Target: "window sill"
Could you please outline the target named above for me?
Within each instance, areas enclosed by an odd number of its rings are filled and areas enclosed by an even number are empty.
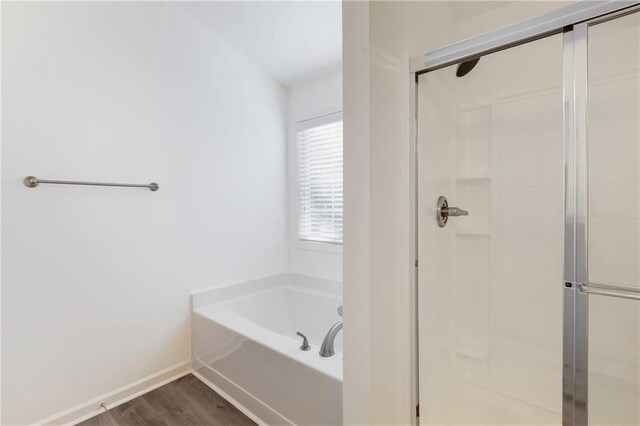
[[[336,244],[320,242],[300,240],[296,240],[295,247],[298,249],[314,251],[318,251],[332,253],[342,254],[343,250],[342,244]]]

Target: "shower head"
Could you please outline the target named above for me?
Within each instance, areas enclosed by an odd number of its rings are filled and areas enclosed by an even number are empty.
[[[458,65],[456,72],[456,76],[458,77],[462,77],[469,73],[476,66],[480,59],[481,58],[477,58],[463,62],[459,64]]]

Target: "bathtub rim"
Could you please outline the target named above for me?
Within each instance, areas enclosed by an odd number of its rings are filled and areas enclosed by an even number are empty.
[[[231,298],[230,294],[246,294],[246,292],[257,291],[286,284],[298,287],[312,289],[326,292],[343,299],[343,286],[342,282],[296,273],[283,272],[262,277],[214,285],[198,286],[190,292],[191,310],[198,309]]]
[[[253,321],[236,311],[231,305],[243,299],[264,293],[282,289],[294,290],[331,298],[342,302],[342,298],[337,294],[300,285],[290,284],[280,284],[254,291],[247,289],[241,293],[198,308],[192,309],[192,315],[197,315],[208,321],[214,322],[215,324],[278,353],[293,361],[312,369],[332,379],[343,382],[343,351],[337,351],[333,357],[323,357],[319,355],[320,345],[312,345],[310,351],[303,351],[299,349],[300,343],[299,338],[282,334],[269,329]],[[198,357],[197,353],[193,350],[193,357],[197,358],[199,362],[207,366],[209,365]]]

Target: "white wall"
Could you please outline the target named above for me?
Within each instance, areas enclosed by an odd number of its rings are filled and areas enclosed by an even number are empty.
[[[369,284],[371,271],[370,264],[370,221],[369,217],[370,191],[369,179],[370,169],[370,116],[368,112],[370,103],[369,30],[369,2],[343,2],[343,79],[344,189],[343,306],[349,308],[344,310],[343,350],[343,419],[345,425],[371,424],[371,327],[369,315],[372,309]]]
[[[179,8],[167,3],[104,3],[3,3],[2,28],[2,352],[2,424],[26,424],[50,416],[173,365],[189,360],[189,290],[197,286],[243,280],[286,270],[286,94],[283,88]],[[30,174],[45,178],[127,182],[159,182],[158,193],[140,189],[52,186],[27,189],[21,179]]]
[[[556,2],[513,2],[463,22],[456,23],[446,2],[343,2],[343,30],[345,153],[345,230],[344,261],[345,349],[344,399],[345,424],[409,424],[414,416],[411,401],[411,276],[412,270],[411,187],[410,94],[413,87],[409,72],[409,62],[411,58],[465,37],[507,25],[561,6]]]
[[[290,88],[288,92],[288,148],[289,158],[288,162],[289,186],[289,268],[291,272],[338,281],[342,282],[342,247],[313,248],[311,244],[301,244],[297,237],[297,187],[296,183],[297,163],[295,146],[297,142],[296,123],[328,114],[342,111],[342,70],[339,69]]]

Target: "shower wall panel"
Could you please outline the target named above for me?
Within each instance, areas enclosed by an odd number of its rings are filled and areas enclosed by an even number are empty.
[[[419,257],[422,267],[419,274],[420,332],[420,354],[427,354],[426,362],[421,362],[420,394],[425,406],[421,420],[428,424],[555,424],[560,423],[562,362],[562,311],[563,207],[562,38],[557,36],[484,57],[470,73],[460,78],[455,78],[455,66],[421,75],[418,83],[419,233]],[[446,196],[450,204],[469,211],[469,216],[451,217],[444,229],[435,224],[435,202],[440,195]]]

